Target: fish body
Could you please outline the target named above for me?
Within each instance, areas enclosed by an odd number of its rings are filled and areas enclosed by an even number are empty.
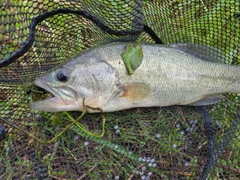
[[[132,75],[129,75],[122,59],[122,55],[128,43],[118,43],[107,44],[87,50],[43,76],[35,80],[35,84],[53,94],[54,97],[31,103],[30,107],[35,110],[54,112],[63,111],[83,111],[83,98],[85,98],[85,105],[102,109],[103,112],[109,112],[138,107],[150,107],[180,105],[191,105],[196,106],[216,103],[223,99],[222,93],[240,93],[240,67],[236,65],[228,65],[220,62],[222,59],[219,53],[214,53],[210,56],[206,55],[210,47],[198,45],[181,44],[165,45],[141,44],[143,54],[143,58],[141,64]],[[88,111],[95,112],[93,109]]]

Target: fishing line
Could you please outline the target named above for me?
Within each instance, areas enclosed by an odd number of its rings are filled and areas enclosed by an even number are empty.
[[[77,124],[80,121],[86,113],[88,108],[89,109],[98,110],[102,112],[99,108],[95,108],[85,105],[84,106],[85,97],[83,100],[83,105],[84,109],[81,115],[75,120],[66,112],[63,112],[63,114],[67,115],[67,116],[70,120],[72,123],[67,125],[63,130],[54,137],[51,139],[47,141],[44,141],[38,138],[32,134],[21,128],[22,127],[17,126],[9,121],[5,119],[0,116],[0,121],[1,121],[9,125],[10,126],[15,128],[24,133],[30,137],[34,139],[42,144],[49,144],[53,142],[59,137],[67,130],[75,124],[86,133],[93,136],[98,137],[102,137],[104,134],[105,117],[103,116],[103,112],[102,115],[103,120],[102,127],[102,133],[100,135],[96,135],[87,131],[85,127],[83,125],[79,124]]]

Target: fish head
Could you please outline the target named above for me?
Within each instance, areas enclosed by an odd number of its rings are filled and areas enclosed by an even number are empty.
[[[76,103],[79,99],[78,94],[73,85],[72,82],[74,78],[74,70],[65,66],[60,67],[62,68],[56,69],[40,77],[34,81],[34,84],[52,94],[52,96],[46,98],[46,99],[39,101],[30,103],[30,107],[35,110],[54,112],[70,110],[73,110],[77,108]]]
[[[110,65],[105,62],[101,61],[96,61],[76,62],[75,61],[66,64],[50,72],[35,80],[34,83],[37,86],[44,89],[53,95],[52,96],[40,101],[32,102],[30,104],[30,108],[34,110],[46,111],[50,112],[69,111],[83,111],[83,101],[85,98],[84,104],[96,108],[101,108],[102,105],[105,104],[108,98],[109,92],[113,87],[115,83],[116,78],[115,71]]]

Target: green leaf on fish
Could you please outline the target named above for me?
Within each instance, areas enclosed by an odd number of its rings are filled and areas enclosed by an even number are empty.
[[[141,45],[137,43],[132,43],[127,45],[126,44],[126,48],[123,54],[122,55],[123,61],[126,67],[129,74],[132,75],[136,69],[140,66],[143,59],[143,54]]]

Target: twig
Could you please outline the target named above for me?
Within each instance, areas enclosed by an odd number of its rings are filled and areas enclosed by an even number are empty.
[[[235,168],[224,165],[220,164],[221,163],[216,163],[216,165],[225,169],[230,170],[235,173],[236,173],[240,174],[240,169]]]
[[[186,117],[185,119],[184,114],[181,108],[182,107],[177,107],[178,113],[180,114],[180,118],[185,122],[186,122]]]
[[[49,176],[58,180],[66,180],[68,179],[62,178],[57,177],[55,176],[51,175]]]
[[[133,176],[137,173],[132,173],[128,179],[128,180],[132,180]],[[143,164],[141,164],[141,165],[136,168],[137,169],[141,169],[139,168],[143,167]]]
[[[87,177],[88,172],[89,173],[94,169],[95,169],[98,164],[96,164],[91,168],[89,169],[87,173],[85,173],[78,179],[76,180],[82,180],[86,175]],[[101,162],[100,160],[99,164]]]
[[[191,172],[186,172],[178,171],[174,171],[175,174],[179,174],[185,176],[192,176],[193,173]]]
[[[0,176],[0,180],[1,179],[7,174],[4,174]]]

